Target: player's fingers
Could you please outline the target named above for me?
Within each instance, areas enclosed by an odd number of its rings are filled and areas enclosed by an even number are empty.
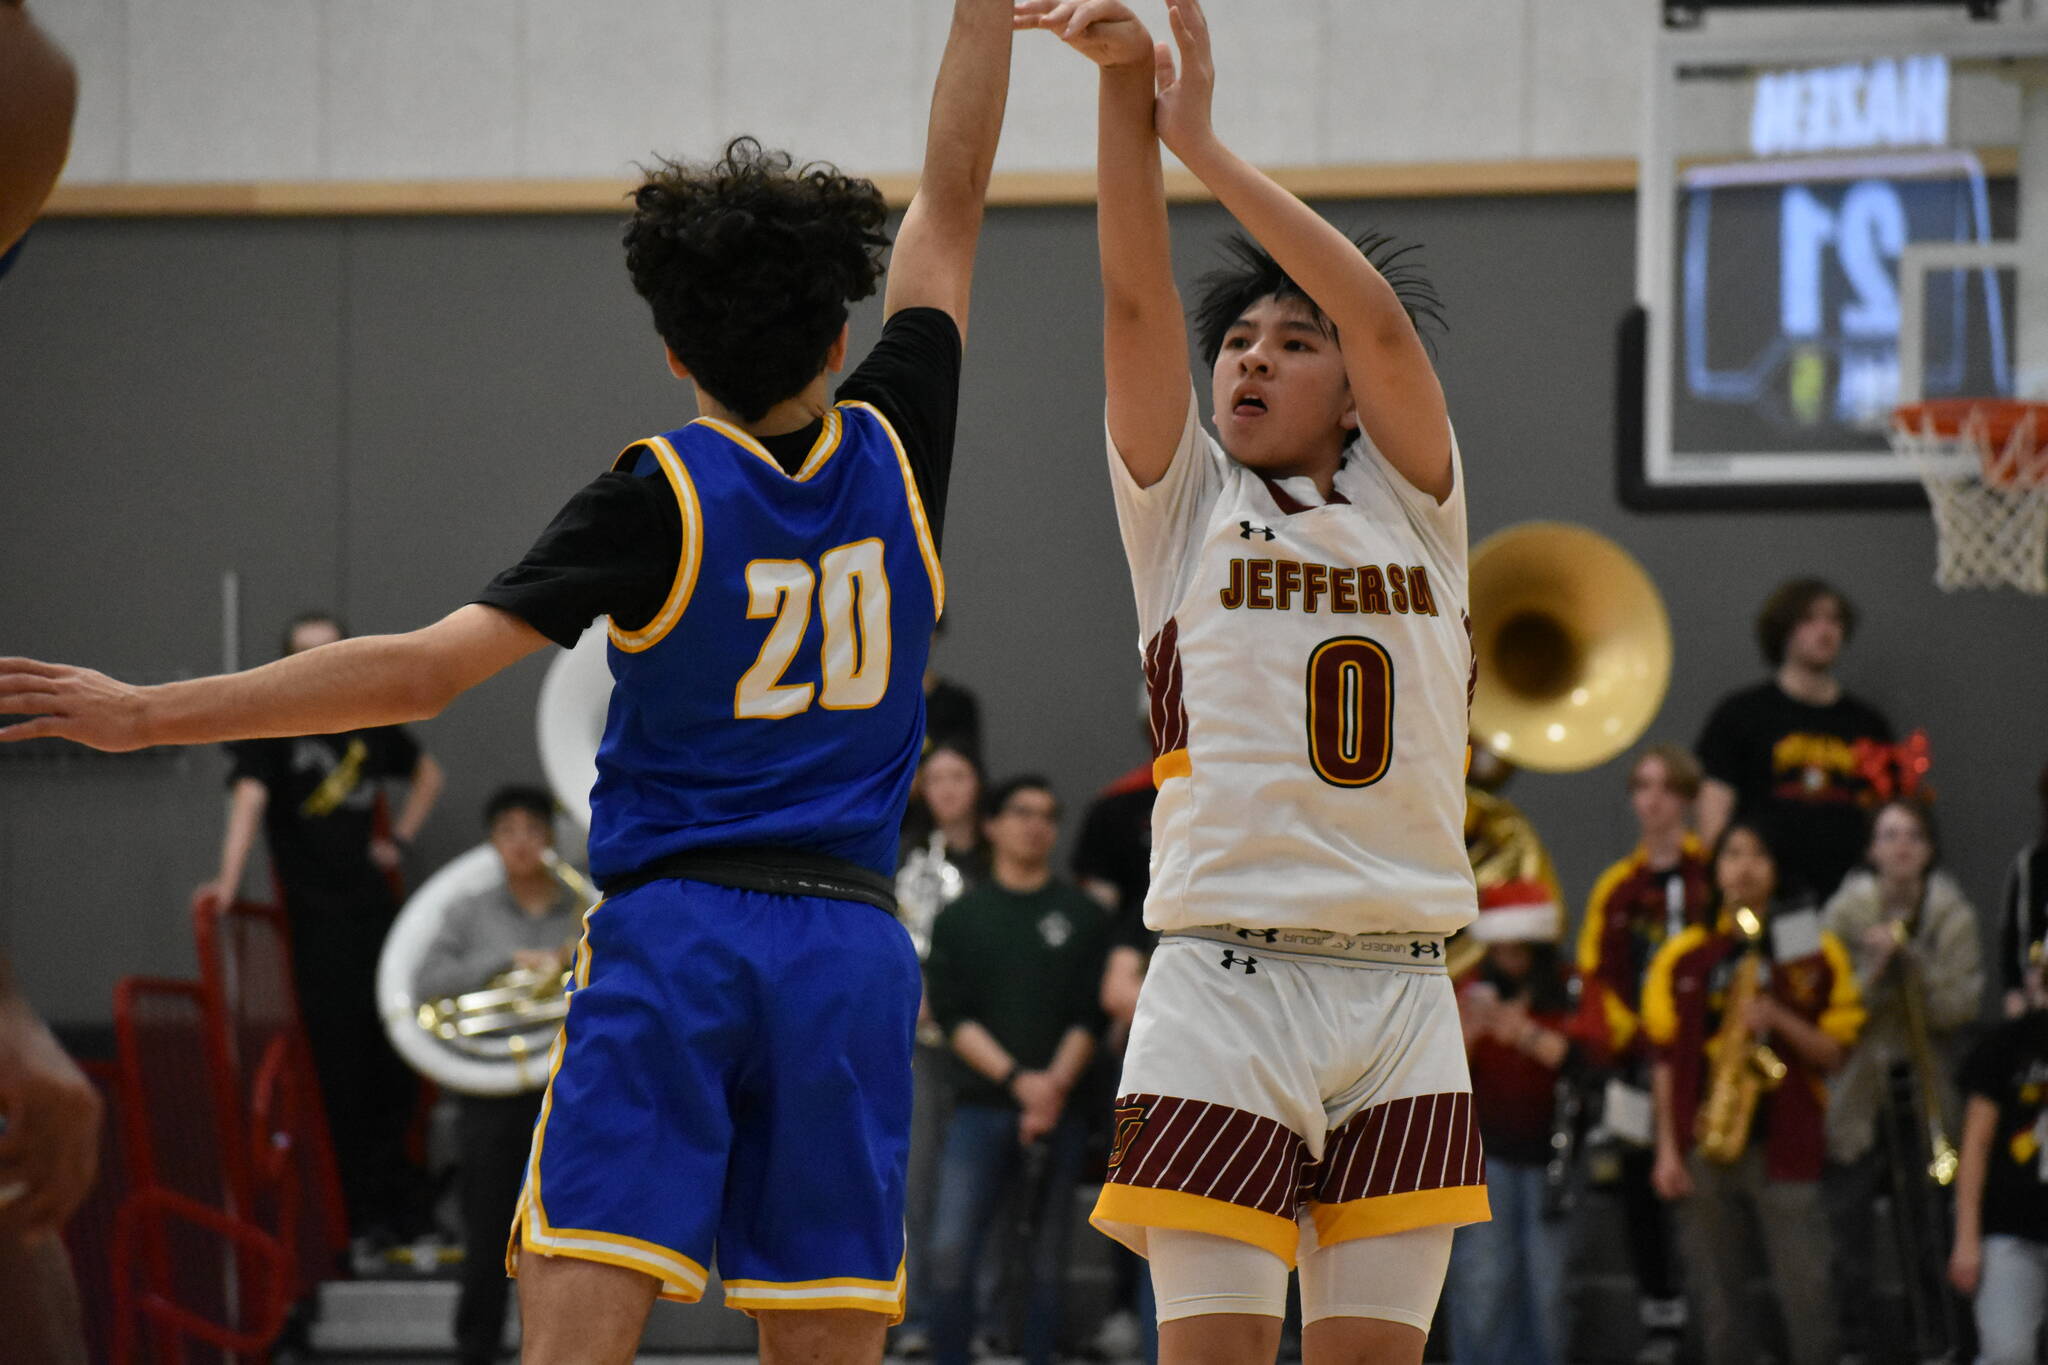
[[[1058,7],[1060,0],[1017,0],[1013,12],[1013,25],[1019,28],[1034,28],[1043,26],[1045,18]]]
[[[18,674],[34,677],[55,678],[63,676],[68,670],[66,666],[20,657],[0,657],[0,679]]]
[[[1173,0],[1173,7],[1170,13],[1177,41],[1183,54],[1183,67],[1205,73],[1210,70],[1212,63],[1210,38],[1205,18],[1195,0]]]
[[[61,737],[62,718],[49,716],[43,716],[0,728],[0,744],[49,737]],[[0,712],[7,711],[7,707],[0,705]]]
[[[1179,52],[1183,68],[1190,66],[1196,51],[1195,41],[1182,11],[1176,6],[1169,3],[1169,25]]]
[[[1154,43],[1155,73],[1156,90],[1162,94],[1173,85],[1175,80],[1175,64],[1172,51],[1168,44],[1162,41]]]
[[[12,679],[0,678],[0,714],[41,714],[52,710],[61,698],[61,684],[53,680],[21,676]]]
[[[1103,6],[1093,0],[1074,0],[1064,8],[1060,17],[1063,38],[1071,42],[1083,36],[1100,16]]]

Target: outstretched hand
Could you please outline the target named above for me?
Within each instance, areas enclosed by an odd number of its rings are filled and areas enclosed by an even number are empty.
[[[1102,68],[1141,67],[1155,60],[1155,49],[1149,32],[1123,0],[1016,0],[1012,26],[1017,30],[1036,29],[1048,30]]]
[[[1190,149],[1213,135],[1212,114],[1215,73],[1209,28],[1198,0],[1167,0],[1170,24],[1179,53],[1178,71],[1166,44],[1158,44],[1155,51],[1157,90],[1154,122],[1163,145],[1186,161]]]
[[[48,737],[67,739],[108,752],[125,752],[144,747],[142,690],[94,671],[22,658],[0,658],[0,714],[33,717],[0,729],[0,743]]]

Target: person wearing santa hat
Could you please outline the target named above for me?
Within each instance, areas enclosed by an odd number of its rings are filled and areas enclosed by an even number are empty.
[[[1457,1229],[1447,1283],[1454,1365],[1560,1365],[1565,1359],[1564,1277],[1567,1225],[1559,1206],[1559,1177],[1570,1177],[1553,1162],[1559,1084],[1578,1064],[1580,1050],[1570,1028],[1575,1011],[1573,983],[1557,946],[1563,927],[1562,909],[1550,888],[1532,880],[1512,880],[1486,889],[1480,897],[1478,920],[1465,932],[1486,946],[1483,958],[1459,985],[1458,1000],[1473,1082],[1478,1125],[1485,1145],[1493,1220]]]

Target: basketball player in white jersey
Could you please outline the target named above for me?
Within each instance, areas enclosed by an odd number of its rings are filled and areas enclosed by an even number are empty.
[[[1096,1226],[1150,1258],[1165,1362],[1273,1360],[1291,1267],[1300,1266],[1307,1361],[1420,1361],[1456,1226],[1488,1217],[1481,1152],[1442,937],[1475,917],[1475,891],[1462,836],[1462,776],[1471,670],[1463,477],[1440,386],[1407,307],[1431,314],[1435,296],[1377,240],[1363,250],[1218,141],[1209,121],[1213,77],[1207,28],[1197,0],[1168,0],[1179,65],[1119,0],[1019,0],[1017,26],[1050,29],[1101,66],[1099,194],[1111,483],[1136,590],[1152,701],[1158,791],[1147,924],[1164,935],[1139,999]],[[1233,264],[1206,281],[1195,319],[1217,413],[1217,436],[1202,430],[1189,380],[1186,328],[1172,273],[1158,143],[1165,142],[1256,240],[1235,242]]]

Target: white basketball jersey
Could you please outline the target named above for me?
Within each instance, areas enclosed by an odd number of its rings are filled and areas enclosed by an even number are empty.
[[[1475,918],[1476,892],[1463,837],[1464,771],[1473,662],[1467,613],[1467,538],[1463,473],[1453,437],[1454,490],[1440,506],[1394,470],[1363,435],[1348,448],[1327,504],[1307,477],[1272,481],[1230,459],[1200,424],[1191,396],[1188,420],[1172,464],[1160,482],[1140,490],[1111,446],[1110,463],[1119,521],[1136,588],[1152,714],[1157,798],[1146,924],[1161,931],[1204,925],[1313,928],[1344,933],[1450,932]]]

